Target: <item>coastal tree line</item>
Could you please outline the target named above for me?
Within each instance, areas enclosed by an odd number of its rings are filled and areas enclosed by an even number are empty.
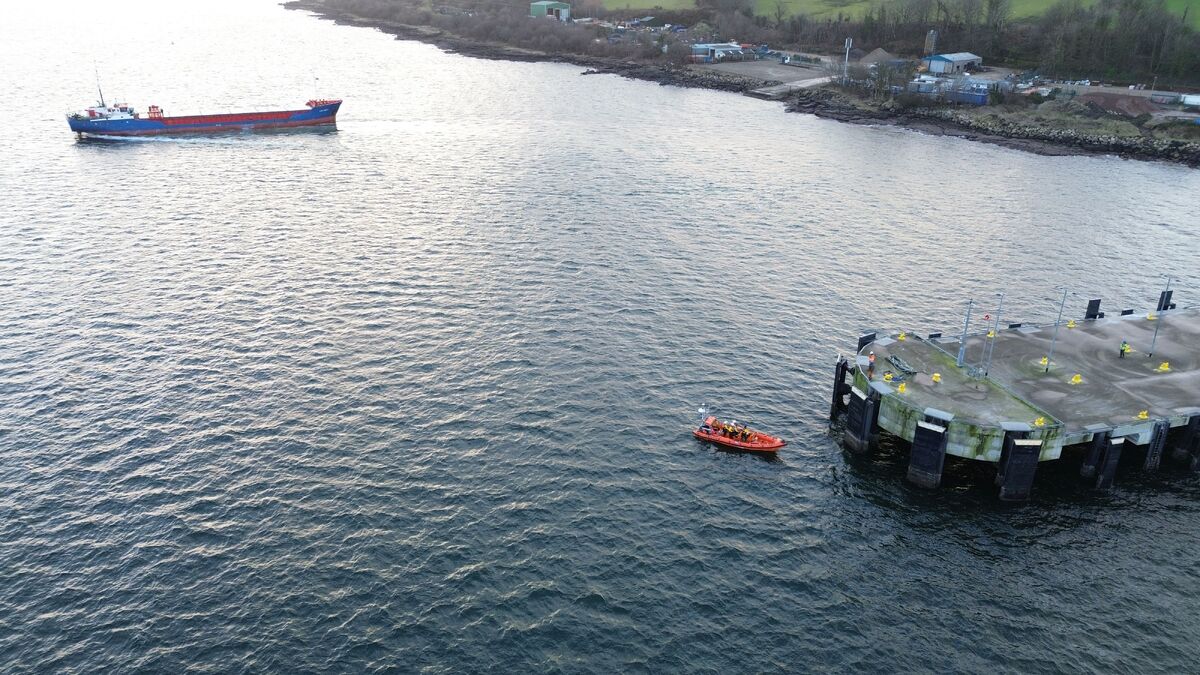
[[[753,0],[700,0],[714,12],[720,31],[816,51],[837,52],[847,36],[866,49],[881,47],[900,55],[923,54],[928,31],[937,30],[937,52],[971,51],[984,57],[985,62],[1036,71],[1047,77],[1080,79],[1084,78],[1149,83],[1156,77],[1163,83],[1200,85],[1200,33],[1192,26],[1187,12],[1171,13],[1164,0],[1099,0],[1089,4],[1079,0],[1059,0],[1038,17],[1014,18],[1010,0],[900,0],[874,5],[859,17],[840,16],[818,19],[802,15],[789,16],[780,11],[771,17],[755,16],[750,8]]]
[[[653,10],[658,19],[699,28],[689,32],[693,39],[730,39],[794,50],[838,53],[846,36],[864,49],[880,47],[904,57],[923,53],[928,32],[936,29],[938,52],[969,51],[982,55],[987,63],[1037,71],[1045,77],[1076,79],[1088,78],[1127,83],[1200,86],[1200,32],[1193,28],[1187,15],[1170,12],[1163,0],[1059,0],[1036,18],[1014,18],[1010,0],[893,0],[872,6],[860,16],[813,17],[789,14],[781,0],[770,17],[754,13],[754,0],[698,0],[693,10]],[[680,37],[630,34],[611,42],[602,29],[530,19],[526,0],[320,0],[323,6],[364,17],[420,26],[431,26],[468,38],[551,52],[627,58],[681,60],[690,52]],[[616,19],[645,15],[647,10],[606,10],[600,0],[574,1],[574,15]]]

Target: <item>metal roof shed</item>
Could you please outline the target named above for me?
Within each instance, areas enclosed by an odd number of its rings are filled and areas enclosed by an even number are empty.
[[[972,67],[982,65],[982,57],[966,52],[952,53],[927,56],[923,60],[927,65],[930,72],[935,73],[960,73]]]
[[[561,21],[569,21],[571,8],[569,3],[552,0],[539,0],[530,3],[530,16],[537,17],[552,17]]]

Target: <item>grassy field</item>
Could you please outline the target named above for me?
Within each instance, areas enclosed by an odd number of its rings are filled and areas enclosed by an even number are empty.
[[[884,0],[783,0],[789,14],[804,14],[815,17],[836,17],[839,11],[844,15],[859,16],[869,7]],[[667,9],[687,9],[695,6],[693,0],[604,0],[604,5],[610,9],[645,9],[650,10],[656,7]],[[1052,4],[1053,0],[1012,0],[1013,16],[1018,18],[1038,15]],[[1200,28],[1200,0],[1167,0],[1167,6],[1174,12],[1181,14],[1188,7],[1188,20],[1195,28]],[[757,0],[757,13],[767,16],[774,16],[777,0]]]

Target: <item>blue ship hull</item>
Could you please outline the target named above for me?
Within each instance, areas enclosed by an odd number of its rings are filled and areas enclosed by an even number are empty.
[[[334,125],[341,100],[331,101],[321,101],[306,110],[276,111],[168,117],[158,116],[117,119],[94,118],[78,115],[67,117],[71,131],[81,135],[114,136],[146,136],[197,133],[221,133],[219,132]]]

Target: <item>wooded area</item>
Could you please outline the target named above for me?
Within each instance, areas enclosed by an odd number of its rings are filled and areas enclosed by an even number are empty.
[[[1010,0],[896,0],[875,5],[861,17],[812,18],[802,15],[788,16],[781,1],[772,17],[754,13],[754,0],[699,0],[696,10],[654,10],[659,20],[702,28],[682,35],[630,36],[615,44],[601,38],[602,29],[529,18],[526,0],[433,0],[432,6],[423,0],[326,0],[325,5],[361,16],[441,28],[462,36],[550,52],[678,60],[689,52],[683,39],[731,39],[790,50],[839,53],[846,36],[865,51],[879,46],[901,56],[921,55],[930,29],[938,31],[938,52],[970,51],[983,57],[986,64],[1038,71],[1044,77],[1150,84],[1156,77],[1158,86],[1200,85],[1200,33],[1190,26],[1187,17],[1171,13],[1163,0],[1098,0],[1091,5],[1078,0],[1060,0],[1038,18],[1013,20]],[[598,0],[575,2],[573,16],[618,19],[645,15],[646,10],[606,10]]]
[[[701,0],[709,5],[723,34],[752,37],[805,49],[836,52],[848,36],[865,49],[880,47],[901,55],[921,54],[929,29],[938,31],[938,52],[969,51],[983,56],[986,63],[1036,70],[1045,77],[1084,78],[1149,83],[1157,75],[1161,83],[1200,83],[1200,34],[1189,24],[1187,15],[1171,14],[1163,0],[1101,0],[1089,5],[1077,0],[1060,0],[1038,18],[1013,20],[1009,0],[898,0],[874,6],[860,19],[813,20],[804,16],[753,16],[746,11],[751,0]]]

